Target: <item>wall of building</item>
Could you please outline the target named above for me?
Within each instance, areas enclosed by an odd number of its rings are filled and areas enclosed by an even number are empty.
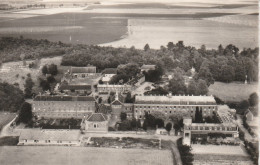
[[[108,123],[107,121],[99,122],[95,122],[85,121],[85,131],[88,132],[107,132],[108,130]]]
[[[134,106],[134,114],[135,118],[140,118],[144,117],[145,113],[146,112],[151,113],[155,111],[159,112],[163,112],[166,116],[170,116],[175,114],[178,113],[178,114],[185,113],[185,114],[187,113],[193,118],[195,118],[196,109],[202,110],[203,115],[204,117],[213,115],[213,111],[215,111],[217,110],[217,106],[215,105],[184,105],[166,104],[141,104],[135,103]]]
[[[32,105],[32,109],[33,113],[41,117],[50,118],[72,118],[70,117],[78,118],[82,118],[83,116],[88,114],[92,112],[95,112],[96,108],[96,103],[93,101],[34,101]]]
[[[65,140],[33,140],[23,139],[19,139],[19,141],[18,145],[67,145],[76,146],[80,144],[80,140],[71,140],[73,141]]]

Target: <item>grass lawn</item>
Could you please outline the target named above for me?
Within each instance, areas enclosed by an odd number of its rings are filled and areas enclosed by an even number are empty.
[[[250,94],[257,91],[257,83],[247,84],[240,83],[236,82],[229,83],[215,82],[214,84],[209,87],[209,93],[210,95],[214,95],[220,98],[221,100],[226,101],[232,101],[237,102],[248,99]]]
[[[0,164],[3,165],[15,164],[38,165],[73,165],[71,164],[80,165],[104,165],[113,165],[117,164],[124,165],[172,165],[172,156],[170,150],[155,150],[133,149],[121,149],[103,148],[73,147],[51,146],[15,146],[11,147],[10,146],[6,147],[0,147]]]
[[[16,114],[12,113],[5,113],[1,112],[0,115],[0,129],[1,131],[2,127],[9,123],[11,121],[15,118]]]

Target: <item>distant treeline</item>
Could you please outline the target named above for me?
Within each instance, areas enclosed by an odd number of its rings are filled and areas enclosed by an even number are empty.
[[[106,68],[116,68],[119,64],[135,63],[141,66],[143,64],[154,64],[158,66],[162,66],[165,71],[172,71],[177,68],[181,68],[184,72],[188,72],[193,66],[196,71],[196,77],[205,80],[209,84],[215,81],[227,82],[238,81],[245,81],[245,78],[249,82],[258,80],[258,48],[253,49],[249,48],[241,51],[234,45],[231,44],[224,47],[220,44],[217,49],[208,50],[203,44],[199,49],[189,46],[185,46],[182,40],[175,44],[173,42],[169,42],[166,47],[162,45],[159,50],[151,49],[147,43],[143,49],[145,50],[135,49],[135,47],[127,48],[121,48],[105,47],[81,44],[77,45],[65,44],[61,42],[50,42],[47,40],[40,40],[24,39],[23,37],[17,38],[6,37],[0,39],[0,58],[3,62],[21,60],[21,55],[23,55],[24,59],[32,59],[64,55],[62,61],[62,65],[67,66],[86,66],[89,64],[97,66],[97,69],[100,71]]]

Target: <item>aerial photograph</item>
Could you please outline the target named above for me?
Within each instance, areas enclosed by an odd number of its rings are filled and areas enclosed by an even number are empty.
[[[260,99],[259,79],[259,0],[107,0],[0,0],[0,165],[258,165],[259,157],[259,131],[260,119],[258,111]]]

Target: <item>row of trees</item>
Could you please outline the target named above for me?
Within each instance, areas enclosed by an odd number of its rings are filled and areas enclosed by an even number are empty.
[[[216,49],[207,50],[204,45],[198,49],[194,47],[184,45],[184,42],[180,41],[175,44],[171,42],[168,43],[167,47],[162,46],[159,50],[150,49],[147,43],[145,50],[134,49],[134,47],[129,48],[120,48],[104,47],[89,45],[78,45],[64,44],[60,42],[50,42],[46,40],[37,40],[18,38],[5,37],[0,39],[0,57],[4,62],[9,61],[21,60],[20,55],[25,54],[24,59],[35,59],[43,57],[57,56],[64,55],[62,61],[61,65],[86,66],[89,64],[97,66],[98,72],[106,68],[116,68],[121,64],[133,63],[140,66],[143,64],[154,64],[158,66],[162,66],[165,71],[170,71],[178,67],[186,72],[194,67],[198,75],[197,79],[204,79],[208,84],[217,81],[227,82],[236,81],[244,81],[246,78],[249,82],[258,80],[258,48],[252,49],[245,49],[240,52],[236,46],[231,44],[226,46],[225,48],[221,45]]]

